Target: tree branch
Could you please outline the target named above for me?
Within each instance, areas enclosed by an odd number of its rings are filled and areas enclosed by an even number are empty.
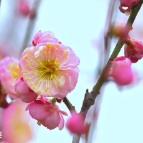
[[[108,68],[110,64],[110,62],[116,58],[119,53],[121,49],[124,44],[124,40],[127,40],[125,39],[127,38],[123,39],[120,38],[117,44],[116,45],[116,46],[106,65],[101,74],[96,84],[93,88],[90,94],[87,89],[85,96],[81,110],[81,112],[84,116],[85,118],[87,113],[87,112],[89,109],[92,104],[93,106],[94,101],[98,94],[100,94],[100,90],[105,81],[105,77],[104,79],[105,73],[109,72],[108,71]],[[127,33],[125,37],[127,37],[128,33],[131,28],[138,13],[142,5],[143,1],[143,0],[140,0],[137,6],[132,7],[132,10],[126,25],[125,28],[128,29]],[[73,143],[79,143],[79,141],[80,135],[78,139],[77,137],[75,141],[73,137]]]

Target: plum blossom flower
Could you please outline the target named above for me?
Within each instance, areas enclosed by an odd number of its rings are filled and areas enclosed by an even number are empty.
[[[141,41],[133,40],[129,40],[129,43],[127,44],[125,44],[124,49],[125,56],[131,60],[133,64],[134,63],[138,62],[138,60],[142,59],[143,55],[143,43]]]
[[[66,127],[73,133],[78,134],[82,134],[86,132],[87,128],[87,127],[84,123],[84,119],[81,114],[79,114],[75,112],[73,112],[72,115],[68,120],[66,124]]]
[[[17,80],[15,84],[15,90],[19,96],[20,96],[22,101],[28,103],[33,101],[36,100],[37,96],[38,98],[38,94],[37,94],[29,88],[29,87],[23,79],[24,78],[21,78]]]
[[[66,115],[68,114],[64,112],[59,109],[59,107],[49,101],[45,99],[40,99],[42,100],[36,100],[32,103],[31,103],[27,106],[26,110],[29,110],[29,114],[30,114],[32,118],[36,119],[38,121],[37,124],[41,124],[51,130],[57,127],[60,129],[58,130],[62,130],[64,126],[64,120],[62,114],[65,115]]]
[[[12,57],[7,57],[3,59],[0,63],[0,77],[1,83],[3,87],[4,88],[6,93],[8,94],[13,98],[18,98],[18,96],[16,92],[15,93],[14,85],[16,80],[20,78],[22,77],[20,76],[22,76],[20,72],[19,65],[18,67],[19,62],[18,60]]]
[[[79,71],[78,66],[80,62],[78,57],[75,54],[72,49],[61,44],[54,42],[48,42],[44,43],[40,43],[36,46],[31,46],[25,49],[20,59],[20,69],[24,80],[31,89],[38,94],[42,96],[51,96],[57,98],[62,98],[64,97],[75,88],[78,79],[78,75]],[[54,41],[55,38],[53,36],[52,40]]]
[[[2,118],[2,137],[3,141],[4,141],[8,143],[26,143],[31,140],[33,135],[32,130],[29,123],[31,122],[27,122],[27,120],[30,121],[30,117],[26,113],[24,110],[25,108],[23,103],[19,101],[16,101],[8,106],[8,108],[4,110]]]
[[[132,83],[133,79],[133,73],[131,67],[132,63],[131,62],[128,58],[121,56],[123,57],[117,57],[117,58],[113,60],[112,65],[112,70],[111,75],[114,79],[117,84],[122,85],[127,85],[131,83]]]
[[[39,31],[35,36],[32,42],[34,46],[35,46],[40,43],[44,43],[48,42],[55,43],[59,43],[60,44],[57,38],[55,38],[55,35],[50,31],[44,31],[46,32]]]

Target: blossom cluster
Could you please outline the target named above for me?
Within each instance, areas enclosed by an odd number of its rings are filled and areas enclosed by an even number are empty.
[[[0,74],[1,88],[3,88],[5,94],[10,96],[12,100],[19,98],[25,103],[29,103],[26,110],[28,110],[31,117],[37,120],[37,124],[41,126],[41,124],[51,130],[57,127],[62,130],[64,126],[64,122],[63,115],[68,116],[66,112],[60,110],[56,103],[56,98],[61,99],[61,100],[68,95],[68,93],[72,91],[75,87],[77,83],[79,70],[78,66],[80,62],[78,58],[71,48],[64,45],[57,39],[53,33],[49,31],[45,32],[39,31],[35,36],[32,42],[33,45],[26,48],[23,52],[20,58],[20,61],[12,57],[7,57],[3,59],[0,64]]]
[[[57,127],[61,130],[64,126],[64,120],[62,115],[67,115],[66,113],[60,110],[56,103],[55,97],[62,99],[68,95],[68,93],[72,91],[75,87],[77,83],[79,70],[78,67],[79,63],[79,59],[76,55],[71,48],[64,45],[56,38],[53,33],[49,31],[45,32],[39,31],[35,36],[32,42],[33,44],[25,49],[22,54],[20,60],[19,64],[20,70],[22,77],[17,80],[15,84],[15,89],[16,93],[20,96],[23,102],[30,103],[25,110],[29,110],[31,117],[37,120],[38,125],[42,125],[41,124],[49,129],[53,129]]]

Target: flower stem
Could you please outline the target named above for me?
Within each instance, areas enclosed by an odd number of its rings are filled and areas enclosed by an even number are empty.
[[[70,102],[66,96],[65,98],[64,96],[63,101],[69,110],[70,112],[75,110],[75,108]]]
[[[119,53],[121,49],[124,44],[124,41],[126,38],[129,32],[129,30],[130,30],[137,15],[142,5],[143,1],[143,0],[140,0],[137,6],[133,7],[132,6],[132,10],[126,25],[125,28],[128,29],[127,33],[125,37],[125,39],[122,39],[120,38],[117,44],[116,45],[116,46],[106,65],[101,74],[96,84],[93,88],[90,94],[87,89],[82,107],[81,112],[84,116],[85,118],[87,113],[87,112],[89,109],[92,104],[93,106],[93,101],[95,101],[95,99],[100,92],[100,90],[105,81],[105,80],[104,76],[107,71],[108,73],[108,68],[110,64],[110,62],[116,58]],[[79,139],[74,140],[74,137],[73,139],[73,143],[79,143]],[[81,137],[79,136],[78,136],[79,138]]]

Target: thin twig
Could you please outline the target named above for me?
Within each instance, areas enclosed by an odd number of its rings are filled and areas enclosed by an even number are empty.
[[[67,97],[66,97],[62,99],[64,100],[63,101],[69,110],[70,112],[75,111],[75,107],[71,104]]]

